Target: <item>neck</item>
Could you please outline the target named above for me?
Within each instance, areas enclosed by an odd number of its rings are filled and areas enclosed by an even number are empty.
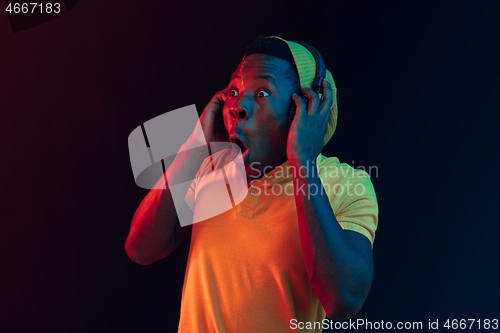
[[[258,169],[254,168],[250,168],[249,166],[245,165],[245,167],[247,182],[248,187],[249,187],[253,184],[252,183],[258,180],[271,171],[287,162],[287,158],[286,157],[278,163],[272,166],[273,167],[266,166],[262,167],[262,163]]]

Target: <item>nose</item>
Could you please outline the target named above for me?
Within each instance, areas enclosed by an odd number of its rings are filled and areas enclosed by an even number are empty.
[[[249,119],[250,115],[251,101],[251,97],[246,94],[240,94],[234,102],[230,107],[230,115],[235,119],[238,121]]]
[[[241,107],[232,107],[230,110],[231,115],[237,120],[240,121],[248,118],[248,113],[245,109],[240,106]]]

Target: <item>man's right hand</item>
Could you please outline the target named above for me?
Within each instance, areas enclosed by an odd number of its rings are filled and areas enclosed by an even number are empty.
[[[169,184],[175,184],[194,179],[199,168],[206,157],[206,148],[203,154],[195,150],[190,150],[189,144],[185,154],[178,154],[167,171],[168,186],[164,189],[164,180],[160,179],[143,200],[134,215],[128,238],[125,244],[125,250],[133,262],[145,265],[150,264],[167,256],[184,240],[191,234],[191,224],[181,228],[179,217],[186,221],[193,221],[194,217],[193,212],[186,202],[183,203],[179,213],[175,206]],[[226,100],[226,88],[216,93],[205,108],[188,142],[195,143],[199,146],[205,145],[201,141],[204,136],[207,143],[214,142],[229,142],[229,136],[223,122],[220,121],[218,115],[223,112],[223,105]],[[178,196],[182,199],[185,193]]]
[[[224,123],[219,120],[224,118],[222,116],[218,118],[218,114],[223,112],[223,105],[226,100],[227,96],[227,87],[217,92],[207,105],[204,110],[200,118],[200,123],[204,133],[207,143],[212,142],[229,142],[229,135],[225,127]]]

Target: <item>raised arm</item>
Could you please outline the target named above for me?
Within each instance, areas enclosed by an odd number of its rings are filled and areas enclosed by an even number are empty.
[[[307,273],[312,287],[330,319],[339,320],[350,318],[357,314],[361,308],[367,296],[371,286],[373,275],[373,265],[372,250],[370,242],[364,235],[350,231],[344,231],[337,219],[318,173],[317,167],[314,163],[324,144],[324,136],[333,100],[331,87],[327,80],[323,80],[324,100],[320,101],[317,95],[309,88],[302,88],[302,92],[307,95],[310,103],[308,109],[298,96],[293,97],[297,107],[296,115],[292,123],[288,139],[287,153],[290,165],[295,170],[303,170],[294,174],[293,180],[300,238]],[[311,195],[311,188],[315,189],[315,194]]]
[[[160,179],[154,188],[150,190],[139,206],[133,218],[129,234],[125,243],[125,250],[131,260],[139,264],[148,265],[165,257],[174,251],[176,247],[191,234],[191,225],[181,227],[170,189],[168,183],[173,184],[181,182],[180,180],[194,179],[197,171],[206,157],[206,146],[204,154],[202,149],[190,149],[177,155],[173,162],[166,172],[167,183]],[[200,122],[203,133],[200,133],[201,128],[197,127],[186,144],[187,149],[201,134],[205,136],[206,142],[223,141],[228,141],[228,135],[223,124],[217,116],[219,111],[223,112],[221,106],[225,96],[226,89],[222,89],[213,97],[204,110],[200,118]],[[193,213],[190,207],[184,202],[180,212],[181,216],[193,219]]]

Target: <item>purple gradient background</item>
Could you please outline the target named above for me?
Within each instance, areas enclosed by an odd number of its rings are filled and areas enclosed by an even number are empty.
[[[176,332],[184,271],[189,245],[186,241],[169,257],[147,267],[132,263],[123,248],[134,212],[147,192],[135,185],[128,156],[127,137],[134,128],[159,114],[195,103],[200,113],[213,94],[224,87],[242,56],[246,45],[260,34],[307,41],[321,52],[338,86],[339,121],[337,131],[322,153],[356,166],[378,166],[378,178],[372,178],[379,202],[380,222],[374,246],[375,276],[369,297],[357,318],[379,321],[422,321],[451,318],[498,318],[498,206],[498,92],[500,88],[499,5],[493,2],[454,1],[429,3],[337,1],[315,6],[223,1],[215,5],[205,2],[133,1],[80,1],[72,11],[43,25],[13,34],[5,12],[0,15],[0,86],[2,185],[0,246],[2,254],[0,330],[8,332]]]

